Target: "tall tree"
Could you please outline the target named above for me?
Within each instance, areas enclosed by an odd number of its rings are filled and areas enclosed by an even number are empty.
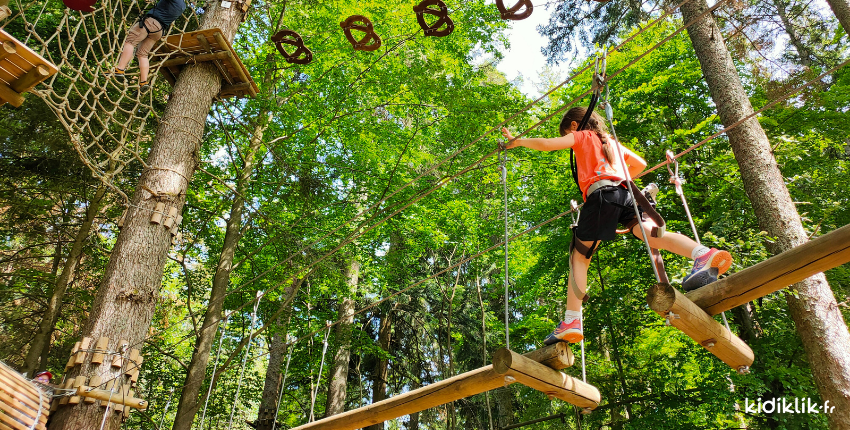
[[[253,131],[236,186],[236,190],[230,210],[230,216],[226,222],[224,238],[218,264],[213,278],[209,301],[195,344],[194,352],[190,363],[177,409],[177,417],[174,423],[173,429],[190,429],[196,413],[201,405],[199,393],[205,379],[210,354],[222,316],[223,306],[230,280],[237,246],[242,235],[244,207],[246,203],[245,199],[257,161],[259,151],[263,143],[263,136],[269,120],[268,112],[263,112],[260,117],[259,122]]]
[[[348,373],[350,363],[351,347],[351,333],[354,320],[355,300],[349,297],[344,297],[338,301],[338,318],[341,322],[335,327],[334,336],[337,347],[329,373],[329,377],[325,416],[330,416],[338,414],[344,411],[346,401]],[[359,281],[360,263],[353,256],[346,266],[344,273],[348,289],[347,293],[354,295]]]
[[[256,430],[271,430],[275,425],[279,394],[281,389],[282,377],[282,367],[285,348],[284,337],[282,327],[278,325],[272,333],[269,346],[269,357],[264,386],[261,397],[256,425]]]
[[[827,2],[830,6],[833,12],[836,16],[844,29],[846,34],[850,35],[850,3],[846,0],[827,0]]]
[[[786,294],[789,309],[803,343],[821,397],[836,408],[829,418],[832,428],[841,429],[850,428],[850,355],[850,333],[824,275],[820,274],[794,285]],[[772,253],[780,253],[806,242],[808,237],[772,152],[770,143],[757,119],[751,118],[727,133],[740,170],[745,190],[751,202],[760,226],[772,236],[777,240],[768,246]],[[711,14],[707,14],[687,29],[722,123],[728,127],[754,112],[720,31]],[[684,22],[691,22],[709,8],[704,0],[690,0],[681,6]]]
[[[126,339],[131,347],[138,348],[145,340],[156,305],[168,251],[171,245],[171,235],[168,229],[149,221],[157,203],[162,202],[182,212],[188,183],[198,165],[199,146],[213,99],[221,90],[222,78],[214,63],[201,63],[185,68],[175,84],[147,158],[147,163],[151,168],[143,172],[127,212],[124,226],[114,247],[91,311],[89,319],[83,330],[83,335],[94,339],[109,337],[108,349],[115,352],[120,349],[119,340]],[[72,407],[63,407],[54,414],[50,429],[99,428],[104,413],[98,404],[81,403]],[[212,3],[205,8],[201,28],[220,28],[226,40],[233,40],[245,14],[241,7],[222,7],[220,3]],[[100,374],[103,379],[115,378],[119,373],[110,366],[109,359],[97,367],[85,362],[81,369],[71,372],[68,376]],[[107,419],[104,429],[120,429],[122,416],[112,413]]]
[[[372,383],[372,404],[376,403],[386,399],[388,382],[390,345],[392,339],[393,321],[393,309],[388,305],[376,308],[383,311],[379,318],[379,327],[377,343],[379,349],[377,358],[371,375]],[[384,423],[379,423],[368,427],[365,430],[384,430]]]

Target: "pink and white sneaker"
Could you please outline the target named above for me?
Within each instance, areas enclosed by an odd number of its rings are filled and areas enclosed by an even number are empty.
[[[568,322],[562,321],[557,325],[555,329],[544,341],[544,345],[551,345],[560,342],[578,343],[583,340],[583,330],[582,323],[580,318],[576,318]]]
[[[685,291],[691,291],[702,287],[717,280],[718,276],[724,273],[731,267],[732,261],[731,254],[727,251],[711,248],[709,252],[695,260],[693,268],[691,272],[684,280],[682,286]]]

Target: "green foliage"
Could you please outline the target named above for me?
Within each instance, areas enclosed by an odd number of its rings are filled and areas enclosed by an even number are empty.
[[[353,298],[359,311],[352,325],[346,409],[370,403],[382,363],[387,363],[387,394],[397,394],[490,364],[492,352],[505,345],[504,303],[510,312],[510,347],[521,352],[539,348],[565,308],[571,216],[562,217],[513,241],[509,247],[509,294],[504,293],[504,247],[482,252],[503,240],[505,215],[498,158],[494,133],[477,139],[530,102],[494,68],[506,27],[491,4],[476,0],[454,6],[455,33],[445,38],[423,37],[411,9],[415,2],[256,2],[234,45],[260,87],[258,98],[215,103],[201,146],[201,165],[189,188],[180,239],[171,251],[150,333],[138,393],[152,402],[147,414],[132,414],[129,429],[171,423],[222,254],[238,188],[244,184],[244,210],[224,307],[229,317],[214,342],[202,396],[211,391],[204,428],[225,428],[232,413],[239,424],[257,417],[272,336],[278,333],[300,339],[284,351],[289,362],[278,420],[290,428],[307,422],[313,402],[315,417],[324,414],[332,357],[344,342],[326,324],[339,319],[338,302]],[[589,273],[590,300],[585,307],[587,381],[600,389],[604,401],[598,411],[582,419],[582,427],[629,429],[826,428],[825,416],[743,413],[744,398],[818,397],[810,369],[781,292],[727,314],[732,328],[755,350],[753,374],[740,376],[647,308],[644,293],[655,281],[641,241],[621,236],[599,250]],[[56,279],[56,272],[94,188],[62,129],[32,96],[22,110],[0,108],[0,186],[3,272],[0,359],[18,365]],[[815,236],[850,223],[846,130],[850,101],[850,73],[843,69],[789,101],[775,106],[760,118],[807,230]],[[722,129],[687,35],[680,34],[625,70],[610,83],[615,128],[620,140],[655,164]],[[760,232],[728,142],[722,136],[688,154],[680,162],[687,200],[703,243],[732,251],[737,271],[767,258],[771,238]],[[566,211],[581,197],[569,174],[569,154],[518,149],[507,153],[508,229],[512,236]],[[558,413],[575,426],[573,407],[521,386],[512,386],[387,423],[389,429],[418,428],[488,429]],[[61,370],[81,327],[116,235],[121,206],[111,201],[86,244],[83,263],[70,290],[48,359],[50,370]],[[762,61],[743,55],[737,63],[757,109],[784,92],[781,88],[825,71],[824,64],[779,78],[758,72]],[[512,130],[523,131],[591,87],[587,72],[509,123]],[[385,41],[382,49],[373,53],[353,52],[338,24],[353,13],[368,15]],[[608,71],[619,70],[681,25],[671,18],[646,31],[608,58]],[[691,234],[686,214],[664,168],[640,179],[661,184],[659,209],[672,230]],[[285,64],[268,37],[283,27],[300,32],[315,56],[311,65]],[[850,269],[845,265],[826,274],[840,303],[850,295]],[[670,279],[678,285],[691,266],[689,259],[665,254]],[[617,11],[630,24],[655,13],[615,4]],[[555,136],[558,116],[529,131],[530,138]],[[826,37],[828,25],[806,40],[845,47],[845,39]],[[345,273],[354,260],[360,264],[358,284],[352,289]],[[607,18],[583,29],[589,36],[607,27]],[[562,420],[550,420],[528,428],[565,428]],[[606,40],[634,36],[636,29],[605,34]],[[390,320],[391,331],[383,349],[379,330]],[[263,292],[252,328],[253,299]],[[267,327],[249,343],[251,331]],[[560,82],[550,69],[544,79]],[[139,169],[130,165],[128,183]],[[579,366],[567,372],[580,378]]]

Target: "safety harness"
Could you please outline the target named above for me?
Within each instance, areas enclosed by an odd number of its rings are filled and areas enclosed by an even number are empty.
[[[649,201],[643,191],[639,189],[633,181],[615,181],[603,179],[591,184],[587,191],[587,197],[599,190],[601,203],[597,216],[601,216],[602,205],[607,204],[615,206],[625,210],[635,210],[632,206],[623,205],[616,202],[612,202],[605,199],[605,193],[615,190],[619,187],[629,187],[641,209],[640,213],[626,226],[625,232],[629,232],[642,219],[644,214],[654,221],[656,225],[651,231],[652,237],[662,237],[665,231],[666,222],[654,209],[654,203]],[[585,130],[606,84],[605,78],[606,60],[604,55],[601,61],[597,58],[592,84],[592,92],[591,100],[579,126],[578,131]],[[576,239],[577,219],[571,227],[573,235],[570,247],[570,253],[574,248],[587,258],[591,258],[597,247],[599,240],[595,239],[589,248]],[[579,187],[577,163],[575,153],[571,148],[571,170],[574,181]]]

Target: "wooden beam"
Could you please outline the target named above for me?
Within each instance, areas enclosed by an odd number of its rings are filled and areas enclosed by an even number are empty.
[[[0,98],[9,103],[15,107],[20,107],[25,100],[23,96],[19,93],[14,90],[4,83],[0,81]]]
[[[251,81],[247,76],[240,63],[233,53],[228,50],[228,56],[227,58],[231,66],[235,71],[237,75],[241,80],[243,82],[250,83]],[[229,45],[220,32],[217,32],[213,35],[221,49],[227,49]],[[247,89],[252,98],[257,96],[257,95],[252,85]]]
[[[221,51],[215,53],[201,54],[193,56],[187,56],[170,59],[162,62],[153,67],[169,67],[187,64],[190,63],[195,63],[226,59],[230,55],[229,51]]]
[[[582,408],[591,409],[597,408],[602,397],[597,388],[559,371],[552,369],[518,354],[503,347],[494,354],[493,363],[493,368],[495,372],[506,377],[511,377],[522,384],[542,392],[551,397],[555,397]]]
[[[9,41],[5,42],[0,42],[0,61],[11,55],[16,54],[17,50],[15,45],[12,42]]]
[[[816,274],[850,262],[850,225],[840,228],[722,279],[686,294],[686,297],[708,313],[714,315],[739,306],[803,280]]]
[[[19,93],[23,93],[29,91],[36,85],[50,76],[48,68],[42,65],[37,65],[28,72],[22,77],[12,83],[11,88]]]
[[[506,385],[505,376],[494,371],[493,366],[490,365],[396,396],[376,403],[297,427],[291,430],[329,429],[338,430],[354,430],[431,408],[498,388]],[[560,343],[529,353],[532,361],[539,358],[548,360],[546,362],[563,368],[569,365],[559,357],[573,356],[564,352],[570,349],[566,343]]]
[[[79,396],[92,398],[104,401],[108,401],[115,404],[125,405],[136,409],[145,410],[148,406],[148,402],[144,400],[130,396],[120,392],[114,392],[107,390],[102,390],[87,386],[77,387],[77,395]]]
[[[743,373],[748,371],[754,360],[754,353],[745,343],[677,290],[668,284],[658,284],[650,288],[647,297],[647,302],[650,308],[667,319],[669,323],[683,332],[731,367]]]

